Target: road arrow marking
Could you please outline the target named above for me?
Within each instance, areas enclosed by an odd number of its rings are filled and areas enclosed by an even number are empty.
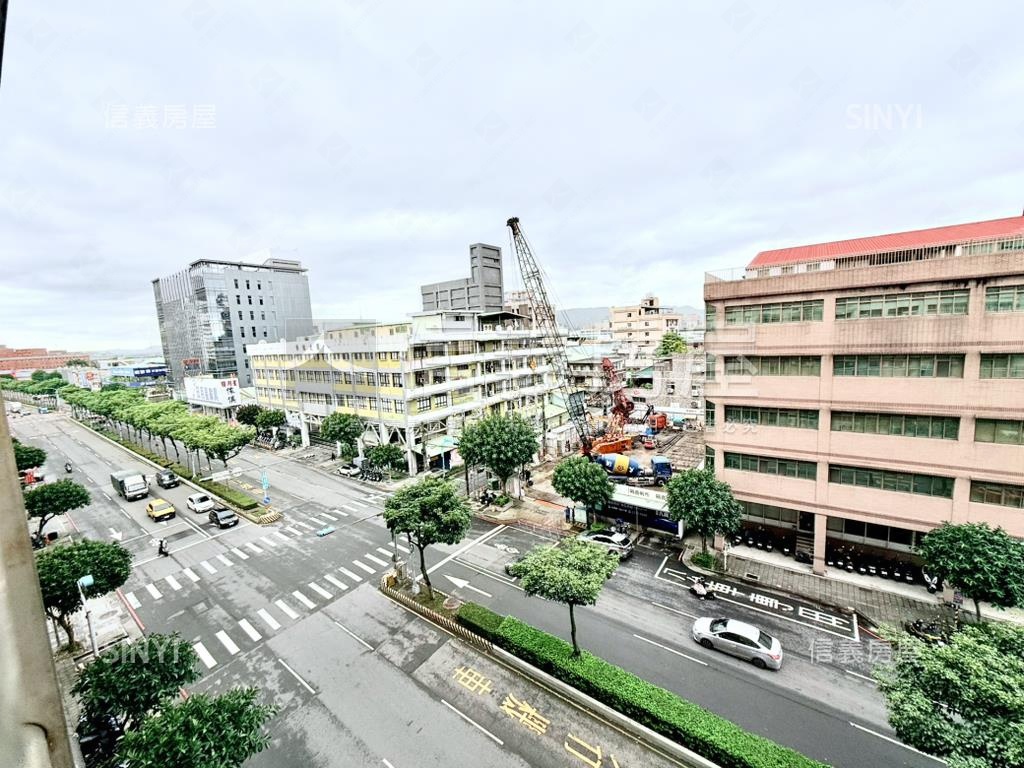
[[[122,532],[119,531],[111,527],[112,528],[107,529],[110,531],[110,536],[113,540],[117,541],[121,541],[123,536]]]
[[[469,581],[453,577],[445,574],[445,578],[452,582],[457,588],[468,589],[488,597],[493,597],[493,595],[475,587],[469,583]]]

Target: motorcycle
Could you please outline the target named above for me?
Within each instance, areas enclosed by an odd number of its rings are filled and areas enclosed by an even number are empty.
[[[64,466],[66,473],[72,473],[73,469],[72,465],[70,462],[66,462]]]
[[[905,622],[904,627],[908,633],[929,644],[938,645],[943,645],[948,638],[939,623],[936,621],[927,622],[921,619],[916,619],[912,622]]]
[[[716,599],[715,593],[707,587],[706,581],[702,578],[698,578],[689,589],[690,594],[701,600],[712,600]]]

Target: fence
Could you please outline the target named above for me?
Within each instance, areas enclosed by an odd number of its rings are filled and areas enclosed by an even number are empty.
[[[462,640],[482,651],[489,653],[493,651],[493,644],[489,641],[472,632],[453,619],[443,615],[420,603],[394,587],[395,577],[392,573],[381,578],[380,589],[386,596],[408,608],[419,615],[440,626]]]

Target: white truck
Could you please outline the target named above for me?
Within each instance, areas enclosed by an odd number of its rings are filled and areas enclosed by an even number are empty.
[[[137,471],[123,470],[112,473],[110,477],[112,486],[117,493],[127,501],[132,501],[146,497],[149,493],[149,487],[143,475]]]

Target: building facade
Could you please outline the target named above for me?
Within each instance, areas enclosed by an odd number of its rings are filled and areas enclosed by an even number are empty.
[[[909,552],[919,536],[944,522],[987,522],[1024,538],[1024,216],[1005,219],[763,252],[743,272],[726,279],[709,274],[705,283],[707,372],[706,407],[708,462],[742,502],[748,521],[795,532],[813,552],[814,571],[823,572],[826,547],[835,543],[891,552]]]
[[[637,306],[611,307],[611,321],[613,338],[618,342],[635,345],[639,353],[648,355],[652,354],[667,331],[680,332],[683,328],[682,318],[671,309],[661,306],[658,297],[649,295],[644,297]]]
[[[272,343],[261,342],[248,348],[259,405],[284,410],[291,420],[299,420],[304,438],[317,431],[322,419],[334,412],[357,414],[365,423],[364,439],[368,444],[395,443],[404,448],[410,474],[435,466],[451,467],[456,438],[465,424],[489,413],[520,412],[541,430],[556,428],[565,421],[565,410],[550,402],[547,395],[554,389],[539,332],[522,328],[522,318],[508,313],[438,312],[414,314],[408,322],[354,325],[291,341]]]
[[[44,348],[10,348],[0,344],[0,374],[10,375],[18,379],[28,379],[35,370],[53,371],[66,365],[68,361],[78,359],[88,359],[88,354],[72,353],[61,350],[55,350],[51,351]]]
[[[180,390],[186,377],[207,374],[217,377],[238,376],[242,386],[251,386],[252,378],[245,355],[246,346],[262,340],[278,340],[310,334],[314,331],[307,274],[299,261],[271,258],[260,264],[206,260],[195,261],[184,270],[152,281],[164,356],[170,383]]]
[[[706,357],[703,351],[690,350],[686,353],[656,358],[650,366],[632,373],[630,377],[633,386],[627,389],[627,395],[639,406],[650,405],[669,414],[692,419],[703,415]]]
[[[185,398],[191,407],[208,415],[214,415],[227,419],[231,419],[241,404],[241,392],[238,378],[232,376],[220,378],[209,375],[184,377],[184,388]]]
[[[423,312],[432,312],[440,310],[463,310],[473,312],[494,313],[503,311],[504,298],[502,256],[500,248],[482,243],[470,245],[470,277],[420,286]]]

